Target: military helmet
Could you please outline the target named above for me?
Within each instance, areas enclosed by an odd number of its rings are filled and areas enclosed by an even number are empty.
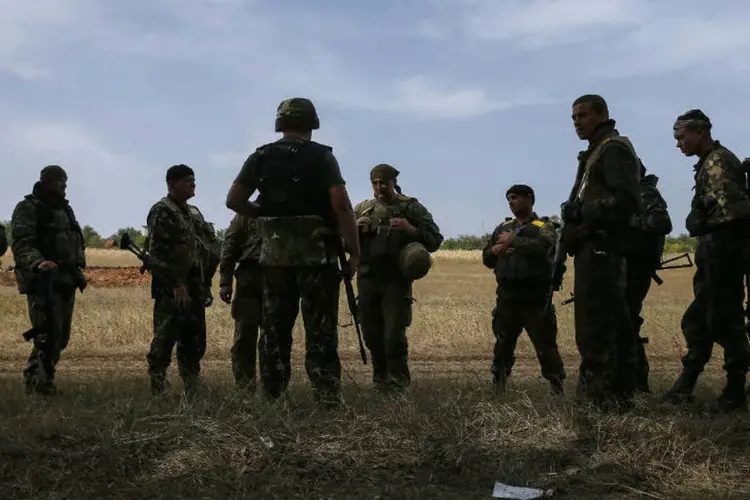
[[[403,247],[399,253],[398,264],[401,274],[408,279],[413,280],[417,280],[426,276],[430,269],[432,264],[432,259],[430,254],[427,250],[424,245],[418,242],[411,242]]]
[[[281,132],[288,129],[294,129],[302,131],[314,130],[320,128],[319,120],[316,109],[312,101],[306,98],[295,97],[286,99],[280,103],[277,109],[275,124],[275,132]]]

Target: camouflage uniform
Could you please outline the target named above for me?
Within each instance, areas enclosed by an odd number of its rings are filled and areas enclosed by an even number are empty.
[[[205,307],[212,302],[211,283],[218,264],[219,250],[213,229],[205,220],[198,208],[190,204],[182,206],[167,196],[152,205],[147,216],[148,238],[145,246],[150,256],[149,266],[152,276],[151,296],[154,300],[153,322],[154,333],[147,359],[151,389],[156,395],[164,391],[166,374],[175,344],[178,369],[187,393],[193,391],[199,381],[201,362],[206,350],[206,332]],[[180,310],[175,302],[173,289],[184,284],[191,300],[188,308]]]
[[[5,227],[4,225],[0,225],[0,256],[4,255],[6,252],[8,248],[8,244]]]
[[[263,268],[264,288],[259,357],[262,386],[267,397],[276,398],[287,389],[291,374],[292,330],[301,307],[306,336],[305,349],[305,367],[316,398],[325,401],[337,400],[340,389],[341,367],[338,351],[338,317],[340,277],[335,249],[326,239],[333,227],[329,188],[345,184],[331,147],[313,141],[284,136],[277,141],[260,147],[248,157],[235,181],[251,190],[257,186],[260,193],[258,225],[262,239],[260,262]],[[289,111],[284,102],[280,107],[280,116]]]
[[[685,226],[692,236],[698,236],[698,244],[695,255],[696,272],[693,279],[694,299],[685,312],[682,321],[682,330],[689,350],[682,359],[683,371],[668,393],[667,398],[680,399],[691,395],[698,378],[712,354],[713,344],[717,343],[724,348],[724,369],[727,374],[727,384],[718,403],[745,404],[744,389],[745,379],[750,363],[750,346],[744,331],[742,302],[744,297],[743,277],[748,268],[748,233],[746,228],[750,214],[750,201],[745,190],[745,180],[741,161],[718,141],[714,141],[714,146],[707,154],[703,155],[695,166],[695,192]]]
[[[263,290],[263,275],[259,260],[262,240],[257,227],[257,220],[236,214],[225,233],[220,262],[220,287],[232,287],[235,276],[237,283],[231,307],[232,316],[235,322],[234,341],[231,351],[233,375],[238,386],[254,390],[256,381],[256,352],[258,341],[258,335],[262,314]]]
[[[83,235],[72,208],[66,200],[54,201],[46,198],[41,188],[41,184],[37,181],[32,192],[16,205],[11,221],[12,249],[15,261],[15,271],[19,293],[27,295],[28,308],[32,327],[44,328],[45,296],[38,267],[44,260],[57,262],[52,296],[55,313],[56,334],[37,336],[24,373],[27,392],[55,393],[54,380],[56,367],[62,352],[68,346],[75,303],[75,289],[84,285],[85,281],[81,270],[86,266]]]
[[[574,257],[575,330],[577,347],[581,356],[579,375],[578,394],[598,405],[605,405],[617,399],[628,401],[635,390],[636,343],[628,313],[625,294],[626,286],[624,248],[631,235],[630,220],[641,211],[639,180],[639,160],[628,139],[617,132],[614,120],[609,120],[600,126],[590,141],[589,148],[579,154],[579,165],[575,183],[568,202],[563,208],[563,243],[568,254]]]
[[[517,340],[525,327],[534,347],[540,364],[543,377],[550,382],[554,391],[558,393],[562,392],[565,375],[564,366],[557,347],[557,318],[553,307],[547,308],[551,274],[551,255],[556,243],[556,232],[553,225],[540,219],[534,212],[529,221],[522,222],[517,219],[509,220],[496,227],[483,250],[482,256],[484,265],[493,270],[497,280],[496,305],[492,312],[492,327],[496,340],[492,368],[493,381],[499,388],[504,389],[506,377],[510,374],[515,359],[514,354]],[[509,247],[512,253],[497,256],[492,253],[492,249],[501,234],[506,232],[510,233]]]
[[[369,224],[360,228],[362,255],[358,277],[358,312],[365,343],[371,353],[373,369],[373,384],[382,389],[394,388],[401,389],[410,385],[410,375],[408,365],[408,343],[406,331],[412,320],[412,281],[402,276],[398,264],[399,250],[411,241],[421,242],[429,252],[437,251],[444,239],[430,212],[415,198],[397,193],[390,203],[377,199],[364,200],[355,206],[354,211],[357,218],[369,218]],[[391,218],[403,218],[416,228],[416,233],[412,235],[403,230],[388,226]]]
[[[652,279],[660,264],[666,235],[672,231],[672,224],[667,209],[667,204],[657,187],[658,177],[652,174],[647,176],[645,167],[641,163],[641,179],[640,184],[643,213],[633,219],[636,235],[630,244],[626,256],[627,267],[626,274],[627,287],[626,294],[628,307],[636,338],[638,363],[636,383],[636,389],[645,392],[650,392],[648,381],[649,366],[645,350],[646,339],[640,337],[640,332],[643,321],[641,314],[643,303],[650,288]]]

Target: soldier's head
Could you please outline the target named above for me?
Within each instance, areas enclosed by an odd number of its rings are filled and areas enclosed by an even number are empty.
[[[371,169],[370,178],[374,197],[378,199],[387,200],[392,199],[399,190],[397,183],[397,177],[400,172],[389,164],[378,164]]]
[[[532,214],[535,201],[535,195],[533,190],[529,185],[517,184],[510,187],[506,193],[506,198],[513,215],[519,218],[526,218]]]
[[[701,153],[710,149],[713,143],[711,132],[712,125],[710,119],[700,109],[692,109],[683,114],[678,117],[673,127],[674,137],[676,141],[676,145],[686,157],[702,154]]]
[[[176,200],[184,202],[195,196],[195,176],[192,168],[183,164],[178,164],[170,167],[167,171],[166,176],[166,180],[170,196]]]
[[[41,170],[39,180],[42,191],[46,196],[59,198],[63,198],[66,194],[67,180],[68,179],[66,171],[61,167],[57,165],[48,165]]]
[[[572,116],[574,127],[579,139],[583,140],[587,140],[592,138],[598,127],[609,120],[609,111],[606,101],[600,95],[588,94],[578,98],[573,102],[572,109]]]
[[[315,107],[311,100],[301,97],[287,98],[279,104],[277,108],[275,123],[275,132],[284,132],[284,135],[293,135],[310,139],[313,130],[319,129],[320,125],[318,115]]]

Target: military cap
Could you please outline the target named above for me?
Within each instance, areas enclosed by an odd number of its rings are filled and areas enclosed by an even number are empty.
[[[48,165],[41,170],[40,175],[40,180],[42,183],[57,180],[63,179],[67,179],[67,173],[63,168],[58,165]]]
[[[378,164],[371,169],[370,176],[371,181],[378,180],[386,181],[395,180],[400,173],[397,169],[388,164]]]
[[[275,126],[275,131],[280,132],[290,129],[294,129],[302,131],[314,130],[320,128],[319,118],[315,107],[310,99],[299,97],[287,98],[279,104],[277,108]]]
[[[708,128],[709,130],[712,126],[712,123],[707,115],[699,109],[692,109],[678,116],[672,130],[676,130],[685,127],[695,127],[699,126]]]
[[[509,194],[514,194],[522,196],[530,196],[533,203],[535,200],[535,194],[533,190],[530,186],[522,184],[515,184],[510,187],[506,192],[506,199]]]
[[[188,177],[195,174],[192,168],[184,164],[178,164],[170,167],[167,171],[166,176],[166,180],[168,183],[174,181]]]

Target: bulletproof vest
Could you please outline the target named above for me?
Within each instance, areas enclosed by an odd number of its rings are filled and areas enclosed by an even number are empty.
[[[65,260],[62,264],[85,265],[85,258],[83,254],[83,233],[71,207],[66,202],[59,208],[65,211],[70,226],[69,230],[55,223],[55,212],[58,208],[53,208],[34,195],[28,195],[24,197],[36,207],[37,223],[37,244],[40,252],[46,260],[58,261]],[[60,244],[61,240],[70,245],[75,244],[75,262],[68,261],[72,256],[73,248],[61,249]],[[66,233],[71,231],[73,232],[77,241],[73,242],[69,237],[60,238],[60,233]]]
[[[417,199],[399,195],[400,199],[393,203],[387,204],[376,200],[361,216],[370,218],[370,224],[364,228],[360,228],[360,236],[363,252],[363,260],[372,261],[385,260],[394,262],[399,259],[401,249],[409,241],[403,230],[390,226],[390,220],[394,218],[406,218],[409,206]]]
[[[583,174],[576,194],[576,198],[581,201],[588,197],[598,197],[603,186],[598,186],[591,183],[591,176],[592,170],[602,155],[606,145],[611,142],[617,142],[624,145],[638,161],[638,156],[631,142],[626,136],[618,135],[614,135],[604,139],[597,145],[593,149],[586,159]],[[640,170],[637,175],[640,179]]]
[[[325,153],[333,149],[329,147],[312,141],[274,142],[257,148],[258,162],[259,217],[287,217],[316,215],[326,218],[330,217],[330,201],[325,178],[321,174],[325,166]]]
[[[551,256],[533,257],[517,252],[498,258],[495,268],[495,272],[498,282],[516,285],[521,284],[525,281],[538,282],[547,280],[551,275]],[[538,219],[530,222],[518,228],[512,229],[513,221],[505,222],[506,230],[515,231],[517,236],[534,239],[539,237],[545,222]]]

